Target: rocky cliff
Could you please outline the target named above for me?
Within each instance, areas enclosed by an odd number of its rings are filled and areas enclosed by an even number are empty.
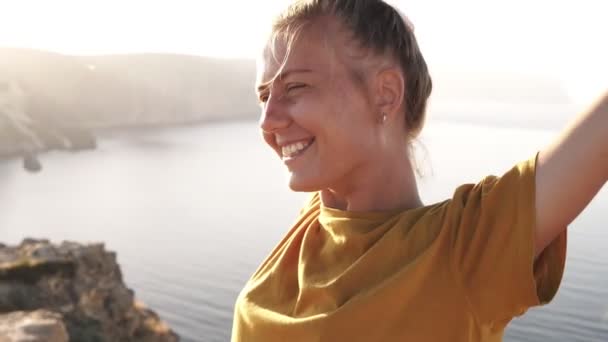
[[[160,54],[140,54],[97,56],[72,56],[36,50],[0,48],[0,158],[23,156],[54,149],[71,150],[95,148],[94,131],[99,128],[113,127],[184,124],[211,121],[255,118],[259,110],[253,88],[255,76],[255,64],[253,60],[228,60],[182,55]]]
[[[125,286],[115,253],[106,251],[103,244],[83,245],[66,241],[59,245],[54,245],[45,240],[35,240],[27,239],[17,246],[8,246],[0,245],[0,342],[35,341],[56,342],[70,341],[83,342],[118,342],[123,341],[146,342],[167,342],[178,341],[178,337],[156,314],[134,299],[134,292]]]
[[[16,83],[22,90],[25,112],[32,118],[43,123],[85,127],[180,123],[247,118],[255,118],[258,113],[257,100],[254,92],[255,70],[255,60],[221,59],[183,55],[161,54],[137,54],[94,56],[71,56],[37,50],[0,48],[0,104],[2,95]]]

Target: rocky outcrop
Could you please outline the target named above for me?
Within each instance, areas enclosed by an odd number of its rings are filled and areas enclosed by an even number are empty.
[[[39,310],[31,312],[16,312],[8,314],[0,315],[0,342],[17,341],[40,342],[60,342],[69,341],[69,337],[61,315],[47,310]]]
[[[27,341],[51,341],[116,342],[120,341],[151,342],[179,341],[177,336],[156,314],[134,299],[133,291],[125,287],[115,253],[106,251],[103,244],[83,245],[66,241],[59,245],[54,245],[45,240],[33,240],[27,239],[17,246],[0,246],[0,342]]]

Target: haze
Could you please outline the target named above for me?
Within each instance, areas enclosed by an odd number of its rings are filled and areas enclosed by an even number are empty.
[[[465,0],[456,2],[433,0],[392,0],[414,23],[419,41],[431,67],[469,69],[480,71],[514,71],[549,76],[559,81],[575,101],[586,102],[608,86],[608,48],[604,40],[608,32],[608,22],[603,18],[607,5],[605,1],[588,0],[564,1],[536,0],[495,1]],[[228,58],[256,56],[260,39],[274,13],[286,4],[286,0],[182,1],[140,1],[98,0],[82,1],[60,0],[49,2],[23,0],[3,2],[0,17],[0,46],[34,48],[69,54],[104,54],[145,52],[187,54]]]

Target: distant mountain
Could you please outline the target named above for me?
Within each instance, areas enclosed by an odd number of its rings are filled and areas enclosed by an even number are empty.
[[[448,69],[444,67],[431,70],[434,81],[434,96],[444,102],[489,102],[509,104],[545,104],[549,103],[558,104],[566,104],[570,102],[567,94],[558,81],[547,76],[533,75],[527,73],[507,72],[485,72],[473,69]]]
[[[549,77],[523,73],[505,72],[483,72],[479,70],[449,69],[431,69],[434,87],[429,106],[429,117],[436,120],[443,120],[500,126],[513,126],[535,128],[561,128],[575,115],[577,110],[560,82]]]
[[[0,49],[0,98],[4,89],[19,88],[25,95],[25,111],[31,118],[49,123],[58,122],[69,125],[90,127],[155,124],[163,124],[256,117],[258,110],[254,93],[255,65],[252,60],[225,60],[191,56],[150,54],[94,56],[69,56],[41,51],[21,49]]]

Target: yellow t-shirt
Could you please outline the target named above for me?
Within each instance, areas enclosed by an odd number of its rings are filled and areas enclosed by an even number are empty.
[[[519,164],[499,178],[490,176],[479,183],[459,186],[451,199],[436,204],[410,210],[390,213],[367,213],[349,212],[323,207],[316,193],[292,228],[248,281],[236,302],[232,334],[232,342],[253,342],[418,341],[501,341],[505,326],[515,316],[523,314],[529,307],[545,303],[553,298],[561,282],[566,252],[566,230],[534,261],[533,230],[535,223],[535,158]]]

